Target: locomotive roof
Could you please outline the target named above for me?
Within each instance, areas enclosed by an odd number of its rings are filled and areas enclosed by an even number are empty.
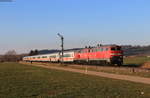
[[[120,45],[101,45],[99,46],[91,47],[89,48],[93,48],[106,47],[116,47],[117,46],[118,47]],[[89,47],[85,48],[82,49],[88,49]]]
[[[103,45],[99,47],[115,47],[120,45],[114,45],[116,44],[112,45]]]

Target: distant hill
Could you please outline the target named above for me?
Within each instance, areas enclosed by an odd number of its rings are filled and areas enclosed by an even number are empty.
[[[124,55],[127,56],[131,56],[135,55],[140,56],[146,56],[150,55],[150,46],[137,46],[127,45],[123,45],[122,48],[124,52]]]

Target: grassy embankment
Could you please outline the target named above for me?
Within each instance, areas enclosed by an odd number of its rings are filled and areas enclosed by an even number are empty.
[[[146,77],[150,78],[150,70],[148,71],[136,69],[139,67],[137,66],[140,66],[144,63],[150,61],[150,58],[146,57],[126,57],[128,58],[124,58],[124,63],[123,67],[108,67],[108,69],[106,65],[105,67],[103,66],[96,66],[94,68],[91,64],[91,66],[88,66],[88,70],[94,71],[98,71],[110,73],[119,74],[126,75],[130,75],[137,76]],[[65,64],[68,65],[68,66],[62,66],[59,64],[54,64],[44,63],[46,64],[40,63],[32,63],[35,64],[39,64],[51,66],[56,65],[54,66],[63,67],[67,67],[79,69],[85,70],[86,69],[84,65],[82,66],[69,66],[71,64]],[[126,66],[130,66],[131,68],[125,67]],[[136,68],[132,68],[133,67],[138,67]]]
[[[0,98],[17,98],[28,97],[32,98],[36,97],[41,98],[49,97],[54,98],[93,98],[97,97],[98,98],[149,98],[150,96],[150,85],[134,83],[126,81],[110,79],[93,76],[91,76],[83,74],[68,72],[64,71],[60,71],[48,69],[20,64],[16,63],[0,63]]]
[[[140,66],[139,67],[146,62],[150,62],[150,57],[142,56],[143,57],[138,56],[140,57],[128,57],[124,58],[124,66],[128,65],[129,66],[138,66],[136,67]]]

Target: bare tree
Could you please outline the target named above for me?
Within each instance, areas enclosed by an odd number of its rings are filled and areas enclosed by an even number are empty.
[[[25,54],[17,54],[15,50],[9,50],[9,51],[4,54],[5,55],[0,55],[0,62],[14,62],[21,61],[23,57],[29,55],[24,53]]]
[[[35,50],[31,50],[29,53],[29,56],[36,55],[40,54],[39,53],[39,52],[36,48]]]
[[[18,57],[16,51],[14,50],[9,50],[8,53],[7,51],[3,57],[3,60],[6,61],[12,61],[10,62],[18,61]]]
[[[4,54],[6,55],[17,55],[16,51],[14,50],[9,50],[9,51]]]

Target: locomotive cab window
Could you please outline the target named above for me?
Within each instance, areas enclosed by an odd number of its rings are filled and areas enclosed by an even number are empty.
[[[121,47],[117,47],[117,50],[121,50]]]
[[[121,47],[112,47],[111,50],[113,51],[117,51],[121,50]]]

